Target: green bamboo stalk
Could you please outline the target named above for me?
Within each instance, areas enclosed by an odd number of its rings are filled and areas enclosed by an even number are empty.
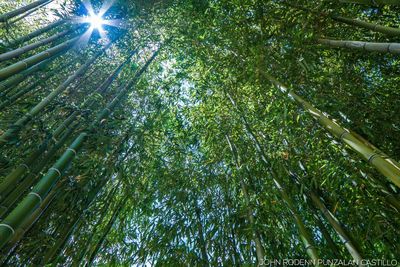
[[[242,177],[240,180],[241,190],[243,193],[246,206],[247,210],[247,215],[253,234],[254,240],[256,247],[256,253],[258,264],[258,266],[263,266],[264,260],[266,259],[265,256],[265,250],[262,244],[260,236],[258,231],[255,227],[255,220],[250,202],[250,197],[248,192],[247,187]],[[236,146],[233,143],[228,135],[225,135],[226,139],[232,155],[233,156],[233,160],[237,170],[239,171],[241,167],[240,168],[239,158]]]
[[[19,16],[13,20],[8,22],[8,27],[9,27],[13,25],[17,22],[32,14],[49,3],[50,2],[47,2],[42,4],[38,6],[37,6],[29,11],[25,13],[20,16]]]
[[[350,147],[369,163],[375,167],[378,171],[396,185],[400,188],[400,165],[395,161],[364,139],[361,140],[357,135],[339,125],[337,122],[330,119],[325,115],[286,86],[265,72],[263,74],[282,92],[288,96],[296,102],[312,115],[313,118],[317,120],[320,125],[334,136]]]
[[[1,83],[0,84],[0,97],[4,96],[16,86],[22,82],[28,77],[32,74],[40,70],[42,70],[52,61],[58,56],[66,52],[67,51],[64,51],[50,58],[39,63],[20,73],[12,77]]]
[[[37,48],[53,42],[56,41],[74,30],[78,28],[78,26],[76,26],[71,29],[68,29],[44,39],[38,41],[32,44],[27,45],[23,47],[15,49],[15,50],[4,53],[0,55],[0,62],[14,58],[19,56],[27,52]]]
[[[21,14],[25,13],[25,12],[35,8],[36,7],[46,3],[47,4],[53,1],[54,0],[39,0],[32,3],[22,7],[6,13],[0,15],[0,22],[5,22],[11,18],[12,18]]]
[[[379,5],[400,5],[400,1],[398,0],[340,0],[340,2],[347,3],[361,4],[374,6]]]
[[[289,208],[292,214],[298,228],[300,237],[307,253],[311,259],[317,262],[319,258],[318,253],[314,244],[312,235],[304,224],[298,211],[292,200],[288,195],[283,185],[283,181],[281,178],[281,174],[276,172],[269,162],[267,157],[258,139],[252,130],[245,117],[244,117],[242,109],[237,105],[235,100],[231,96],[228,92],[225,92],[235,110],[236,110],[242,121],[245,129],[251,140],[252,140],[258,154],[259,154],[262,163],[271,174],[274,183],[281,195],[283,200],[285,201]],[[278,166],[280,173],[281,164],[280,166],[280,162]]]
[[[357,50],[385,53],[400,54],[400,43],[380,43],[372,42],[354,41],[342,40],[322,39],[316,39],[319,44],[331,47],[340,48],[347,48]]]
[[[21,197],[35,182],[42,175],[41,171],[53,158],[58,150],[62,147],[74,131],[79,124],[75,124],[68,128],[68,129],[54,145],[36,165],[35,164],[24,179],[23,175],[27,173],[27,168],[21,164],[11,173],[4,180],[4,182],[2,182],[2,189],[8,191],[3,191],[3,198],[1,199],[0,214],[0,218],[3,218],[4,215],[8,213],[13,206]],[[20,182],[16,187],[11,187],[10,183],[11,184],[15,184],[15,181]],[[8,183],[3,185],[6,181]]]
[[[348,18],[340,16],[331,16],[331,18],[335,20],[346,24],[363,28],[371,30],[377,32],[379,32],[390,35],[400,35],[400,29],[398,28],[389,27],[367,22],[355,19]]]
[[[342,227],[340,223],[334,215],[327,209],[325,205],[317,195],[312,191],[310,191],[310,195],[311,199],[317,208],[320,210],[331,225],[339,236],[342,242],[345,246],[348,251],[352,256],[355,261],[359,263],[359,266],[366,266],[362,264],[361,263],[363,259],[360,253],[356,247],[352,242],[352,240],[346,230]]]
[[[113,199],[119,186],[118,186],[121,180],[116,179],[119,180],[118,185],[114,187],[113,188],[109,193],[103,206],[100,212],[100,216],[96,223],[94,228],[90,233],[90,235],[85,244],[78,258],[77,262],[79,266],[83,265],[81,263],[84,257],[87,252],[88,248],[91,243],[94,236],[97,231],[97,228],[102,224],[103,220],[108,212]],[[118,174],[117,178],[120,175]]]
[[[0,136],[0,148],[9,142],[8,141],[17,136],[24,126],[28,124],[32,120],[34,116],[41,112],[46,106],[60,94],[67,89],[70,84],[74,81],[82,76],[90,67],[97,59],[99,57],[110,47],[112,43],[110,43],[83,64],[75,73],[70,76],[61,84],[45,98],[28,112],[19,119],[6,131]]]
[[[56,140],[62,132],[64,130],[68,128],[70,124],[74,122],[76,117],[81,113],[75,110],[62,124],[57,127],[49,138],[51,140],[46,140],[40,145],[38,149],[33,152],[28,158],[8,175],[6,176],[0,184],[0,201],[7,196],[10,192],[20,180],[30,169],[33,164],[39,157],[47,148],[51,142]],[[118,75],[127,62],[129,62],[131,58],[138,50],[134,50],[125,61],[121,63],[107,79],[97,88],[95,92],[105,91],[109,87],[112,82]],[[95,103],[95,100],[91,100],[88,105],[89,107]],[[0,213],[0,217],[1,215],[4,213]]]
[[[13,41],[9,43],[8,42],[8,47],[15,47],[26,42],[51,30],[67,22],[66,21],[65,19],[61,19],[61,20],[56,21],[42,28],[32,32]]]
[[[128,199],[128,195],[127,195],[122,199],[121,199],[114,210],[112,215],[105,229],[103,234],[97,243],[94,249],[90,255],[88,263],[84,266],[91,266],[96,256],[104,242],[105,239],[112,228],[119,214],[125,205]]]
[[[3,247],[14,234],[16,229],[20,226],[22,221],[34,212],[48,193],[62,176],[62,173],[70,163],[82,146],[88,135],[87,132],[82,132],[72,143],[68,149],[64,153],[42,178],[25,198],[21,202],[0,224],[0,248]],[[140,77],[147,69],[150,64],[158,54],[160,50],[158,49],[145,64],[140,71],[138,71],[134,77],[118,94],[97,117],[95,121],[91,125],[87,131],[90,132],[94,131],[99,123],[110,114],[121,101]]]
[[[44,51],[25,59],[4,68],[0,70],[0,82],[15,74],[19,73],[24,70],[36,64],[57,54],[58,54],[64,50],[71,48],[74,44],[80,37],[76,37],[64,42],[54,47],[48,49]]]

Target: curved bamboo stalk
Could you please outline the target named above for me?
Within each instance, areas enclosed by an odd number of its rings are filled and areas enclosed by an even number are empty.
[[[343,40],[321,39],[317,39],[318,43],[326,46],[338,48],[346,48],[365,51],[385,53],[400,54],[400,43],[379,43],[373,42],[353,41]]]
[[[33,118],[36,115],[41,111],[53,100],[61,93],[68,88],[71,83],[82,76],[92,64],[94,62],[112,45],[111,41],[107,46],[97,53],[83,64],[75,73],[70,76],[60,85],[45,98],[28,112],[19,119],[6,131],[0,136],[0,148],[6,144],[10,140],[15,137],[21,131],[23,127],[29,123]]]
[[[348,18],[340,16],[331,16],[331,18],[335,20],[346,24],[363,28],[371,30],[377,32],[379,32],[390,35],[400,35],[400,29],[398,28],[389,27],[367,22],[355,19]]]
[[[0,16],[0,22],[5,22],[9,19],[19,15],[25,13],[25,12],[35,8],[38,6],[52,2],[54,0],[39,0],[37,1],[22,7],[6,13],[1,15]]]
[[[36,37],[53,29],[60,25],[64,24],[66,21],[65,19],[61,19],[61,20],[56,21],[42,28],[32,32],[13,41],[8,44],[9,47],[14,47],[26,42]]]
[[[348,3],[361,4],[374,6],[379,5],[400,5],[400,1],[398,0],[339,0],[344,3]]]
[[[38,63],[55,55],[58,54],[64,50],[71,48],[74,44],[79,38],[80,37],[76,37],[72,39],[62,43],[54,47],[48,49],[35,55],[13,64],[0,70],[0,81],[4,80],[9,77],[22,71],[37,63]]]
[[[21,202],[0,224],[0,248],[4,246],[15,233],[15,229],[21,226],[21,222],[31,215],[38,207],[42,201],[62,176],[62,173],[73,159],[87,138],[89,132],[95,131],[96,128],[101,121],[108,116],[121,101],[140,77],[147,69],[150,64],[159,53],[160,49],[159,48],[136,74],[133,78],[103,110],[92,123],[87,132],[83,132],[74,140],[70,146],[42,178],[25,198]]]
[[[78,28],[78,26],[76,26],[71,29],[66,30],[44,39],[39,41],[32,44],[27,45],[23,47],[15,49],[15,50],[4,53],[0,55],[0,62],[14,58],[19,56],[27,52],[37,48],[53,42],[56,41],[74,30]]]
[[[396,185],[400,188],[400,164],[381,151],[376,149],[374,146],[364,139],[362,140],[352,132],[340,126],[337,122],[330,119],[323,113],[317,109],[283,84],[268,74],[264,72],[264,75],[281,91],[287,95],[301,106],[316,119],[321,126],[333,135],[351,148],[370,164],[374,166],[378,171]]]

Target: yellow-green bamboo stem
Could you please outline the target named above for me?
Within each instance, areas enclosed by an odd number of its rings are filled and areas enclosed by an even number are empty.
[[[360,265],[358,266],[365,266],[362,262],[363,258],[358,250],[354,245],[351,240],[347,232],[343,229],[341,225],[335,216],[327,209],[325,205],[316,194],[312,191],[310,191],[310,196],[312,200],[315,205],[322,213],[334,229],[339,236],[342,242],[355,261]]]
[[[13,75],[18,73],[40,62],[53,56],[58,54],[64,50],[71,48],[74,44],[79,38],[80,37],[76,37],[72,39],[37,54],[23,60],[6,67],[0,70],[0,81],[2,81]]]
[[[333,135],[351,148],[370,164],[374,166],[378,171],[396,185],[400,188],[400,168],[397,162],[379,150],[374,149],[374,146],[366,141],[365,139],[361,140],[355,134],[341,126],[335,121],[328,118],[329,117],[317,109],[283,84],[265,72],[264,75],[281,91],[286,94],[300,105],[317,120],[319,124]]]
[[[340,48],[346,48],[365,51],[385,53],[400,54],[400,43],[381,43],[371,42],[355,41],[343,40],[321,39],[316,40],[319,44],[331,47]]]

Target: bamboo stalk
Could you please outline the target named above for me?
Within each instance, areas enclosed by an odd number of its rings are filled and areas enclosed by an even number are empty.
[[[316,207],[320,210],[331,225],[339,236],[342,242],[345,246],[348,251],[352,256],[355,261],[358,262],[359,266],[365,266],[365,265],[361,263],[363,259],[360,253],[353,243],[346,230],[341,226],[339,222],[331,212],[327,209],[325,205],[316,194],[312,191],[310,191],[310,196],[312,200]]]
[[[0,55],[0,62],[14,58],[19,56],[27,52],[37,48],[53,42],[56,41],[74,30],[78,28],[78,26],[76,26],[71,29],[66,30],[44,39],[39,41],[32,44],[27,45],[23,47],[15,49],[15,50],[4,53]]]
[[[377,32],[379,32],[390,35],[400,35],[400,29],[398,28],[389,27],[367,22],[355,19],[352,19],[340,16],[331,16],[331,18],[335,20],[346,24],[355,26],[371,30]]]
[[[25,198],[21,202],[0,224],[0,248],[3,247],[14,234],[16,229],[20,226],[22,221],[33,213],[57,182],[62,177],[62,173],[70,163],[82,146],[87,137],[89,132],[95,131],[98,124],[111,113],[114,109],[122,100],[124,96],[128,93],[131,88],[145,71],[158,54],[160,50],[158,49],[145,64],[136,74],[132,80],[128,83],[97,117],[88,129],[88,132],[83,132],[74,140],[70,146],[42,178]]]
[[[9,47],[14,47],[26,42],[34,38],[55,28],[60,25],[64,24],[67,21],[63,19],[56,21],[42,28],[32,32],[13,41],[8,44]]]
[[[53,100],[61,93],[68,88],[71,83],[82,76],[92,64],[94,62],[110,47],[112,43],[110,43],[83,64],[75,73],[70,76],[61,84],[53,91],[39,103],[28,112],[19,119],[6,131],[0,136],[0,148],[5,145],[8,141],[17,136],[24,126],[28,124],[33,118],[36,115],[41,111]]]
[[[4,96],[16,86],[20,83],[24,81],[28,76],[40,70],[43,70],[47,65],[49,63],[55,59],[58,56],[66,52],[65,50],[60,53],[35,65],[24,71],[12,77],[1,83],[0,84],[0,97]]]
[[[35,8],[35,7],[39,6],[43,4],[47,4],[53,1],[54,0],[39,0],[32,3],[22,7],[6,13],[0,15],[0,22],[5,22],[9,19],[24,13],[25,12]]]
[[[8,22],[8,27],[10,27],[10,26],[15,24],[17,22],[32,14],[49,3],[50,2],[46,2],[42,4],[38,6],[37,6],[29,11],[25,13],[11,21]]]
[[[400,5],[400,1],[398,0],[340,0],[340,2],[347,3],[361,4],[374,6],[377,5]]]
[[[337,122],[330,119],[324,114],[291,90],[286,86],[278,81],[270,75],[266,73],[263,74],[280,90],[296,102],[312,115],[313,118],[317,120],[320,125],[334,136],[340,140],[351,148],[370,164],[374,166],[378,171],[396,185],[400,188],[400,168],[397,162],[379,150],[374,149],[374,146],[366,141],[365,139],[361,140],[350,131],[340,126]]]
[[[319,39],[316,41],[320,44],[325,45],[330,47],[341,48],[346,48],[365,51],[385,53],[400,54],[400,43],[381,43],[371,42],[355,41],[341,40],[323,39]]]
[[[253,142],[257,152],[259,154],[262,163],[271,174],[273,182],[280,193],[282,198],[288,206],[296,223],[299,233],[301,239],[307,253],[311,259],[317,262],[319,258],[318,253],[314,244],[313,238],[310,232],[304,224],[298,211],[291,198],[290,198],[283,185],[283,181],[280,177],[280,173],[277,173],[274,168],[272,168],[264,151],[256,136],[253,132],[245,117],[244,117],[242,109],[237,105],[235,100],[231,96],[228,92],[225,92],[232,105],[237,112],[241,119],[243,123],[245,130]]]
[[[58,54],[64,50],[71,48],[75,42],[80,38],[76,37],[72,39],[62,43],[54,47],[48,49],[44,51],[25,59],[11,65],[0,70],[0,81],[2,81],[13,75],[18,73],[36,64],[57,54]]]

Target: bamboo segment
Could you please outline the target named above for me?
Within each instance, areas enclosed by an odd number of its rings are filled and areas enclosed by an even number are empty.
[[[9,19],[24,13],[25,12],[35,8],[44,4],[47,4],[53,1],[54,0],[39,0],[37,1],[32,3],[17,9],[6,13],[1,15],[0,16],[0,22],[5,22]]]
[[[346,23],[346,24],[355,26],[371,30],[377,32],[379,32],[390,35],[400,35],[400,29],[391,27],[383,26],[359,20],[353,19],[348,18],[340,16],[332,16],[332,20],[333,19],[340,22]]]
[[[9,66],[0,70],[0,81],[5,80],[5,79],[26,69],[33,65],[51,57],[59,53],[64,50],[71,48],[75,42],[79,39],[79,37],[75,37],[75,38],[48,49],[44,51],[23,60]]]
[[[283,186],[283,182],[280,173],[276,172],[269,162],[267,157],[262,147],[243,114],[241,108],[236,104],[235,100],[231,97],[229,93],[226,93],[232,105],[237,111],[242,121],[243,121],[244,127],[250,138],[253,142],[257,152],[259,155],[263,164],[266,168],[271,174],[274,183],[276,187],[279,191],[283,199],[288,206],[292,214],[298,228],[300,236],[306,251],[310,258],[318,262],[319,257],[315,246],[312,235],[304,224],[298,211],[292,200],[287,193],[285,188]]]
[[[365,139],[361,139],[350,131],[344,128],[334,121],[330,119],[320,111],[291,90],[286,86],[278,81],[267,73],[263,74],[281,91],[286,94],[300,105],[316,119],[320,125],[334,136],[350,147],[369,163],[375,167],[378,171],[396,185],[400,188],[400,164],[381,151],[375,148],[372,144],[368,143]]]
[[[37,209],[40,204],[61,177],[63,172],[70,163],[82,146],[88,135],[87,132],[82,132],[72,143],[70,146],[57,161],[34,187],[32,190],[21,202],[0,224],[0,248],[3,247],[14,234],[16,229],[20,227],[23,220],[27,218]],[[158,54],[160,50],[157,50],[134,77],[103,110],[97,117],[88,129],[89,132],[94,131],[100,122],[109,115],[122,100],[136,82],[145,71]]]
[[[82,76],[91,65],[94,62],[110,47],[112,43],[110,43],[94,56],[85,62],[75,73],[70,76],[60,85],[45,98],[28,112],[28,113],[23,116],[18,120],[5,132],[0,137],[0,148],[4,145],[18,134],[24,126],[30,122],[35,115],[36,115],[42,110],[53,100],[61,93],[68,88],[69,85],[78,78]]]
[[[355,261],[359,263],[359,266],[363,266],[365,265],[361,264],[363,258],[362,257],[357,248],[355,247],[347,233],[342,227],[339,222],[332,213],[328,210],[324,204],[316,194],[312,191],[311,190],[310,195],[310,196],[312,200],[317,207],[323,213],[325,217],[332,226],[336,232],[339,236],[342,242],[345,246],[346,248],[352,256]]]
[[[0,84],[0,97],[5,95],[14,87],[23,81],[30,75],[36,72],[37,71],[44,69],[47,65],[49,63],[57,57],[66,52],[65,50],[58,54],[57,54],[50,58],[39,63],[20,73],[1,83]]]
[[[377,5],[400,5],[400,1],[398,0],[340,0],[341,2],[348,3],[362,4],[374,6]]]
[[[69,29],[39,41],[35,43],[31,44],[25,46],[6,53],[1,54],[0,57],[0,62],[17,57],[27,52],[52,42],[56,41],[60,38],[66,35],[78,27],[74,27],[73,29]]]
[[[15,47],[32,39],[55,28],[60,25],[64,24],[67,21],[63,19],[54,22],[42,28],[28,34],[19,38],[8,44],[9,47]]]
[[[385,53],[400,54],[400,43],[381,43],[367,42],[357,41],[339,40],[323,39],[319,39],[316,41],[320,44],[332,47],[341,48],[347,48],[351,49],[367,51]]]

